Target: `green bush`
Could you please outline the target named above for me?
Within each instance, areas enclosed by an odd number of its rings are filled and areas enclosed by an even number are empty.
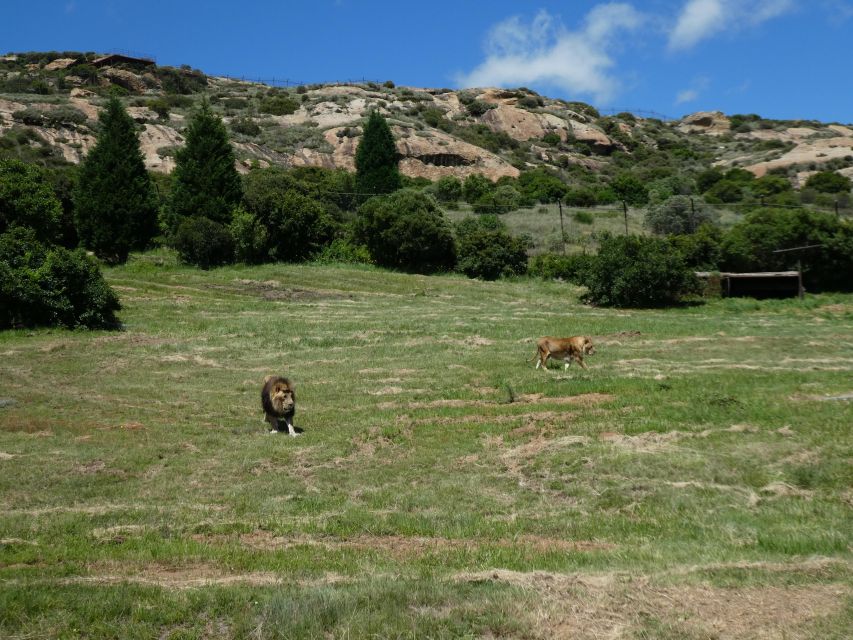
[[[174,238],[174,246],[183,262],[195,265],[205,269],[233,262],[234,254],[234,241],[228,228],[205,217],[193,217],[184,219],[179,226]]]
[[[0,234],[11,228],[22,227],[33,229],[39,241],[51,243],[58,240],[62,217],[62,208],[53,191],[47,182],[43,172],[38,167],[15,160],[0,160]]]
[[[338,263],[351,264],[373,264],[369,249],[365,245],[353,243],[352,241],[344,238],[337,238],[324,248],[315,258],[315,262],[326,264],[334,264]]]
[[[472,204],[478,201],[485,195],[491,192],[495,187],[494,183],[481,174],[471,174],[465,178],[462,187],[462,193],[465,201]]]
[[[714,210],[708,207],[704,206],[702,202],[694,202],[690,197],[677,195],[669,198],[662,204],[652,206],[647,210],[645,218],[645,226],[650,229],[653,233],[661,235],[672,234],[691,234],[703,224],[713,224],[717,222],[718,216]]]
[[[521,240],[511,236],[505,224],[492,214],[483,216],[466,218],[457,225],[456,232],[458,243],[458,263],[457,268],[469,277],[493,280],[502,277],[524,274],[527,270],[527,257],[525,243]]]
[[[476,213],[483,214],[501,214],[518,209],[521,203],[521,197],[518,191],[512,186],[508,184],[502,184],[493,190],[483,195],[473,204],[473,208]]]
[[[597,198],[595,193],[587,187],[580,187],[578,188],[572,188],[567,190],[563,199],[565,205],[577,207],[585,207],[597,204]],[[591,214],[589,214],[590,218],[589,222],[592,223]]]
[[[245,179],[244,207],[266,231],[267,237],[263,260],[297,262],[310,259],[332,240],[337,230],[337,224],[322,203],[304,193],[306,186],[295,178],[293,173],[277,168],[255,169]],[[312,196],[319,192],[319,186],[312,190]],[[338,174],[331,173],[326,177],[333,178]]]
[[[706,199],[709,203],[733,203],[742,200],[744,196],[744,191],[740,183],[727,179],[722,179],[709,188],[705,193]]]
[[[623,173],[617,176],[611,183],[611,188],[620,200],[631,206],[643,206],[647,204],[649,200],[649,196],[647,188],[641,179],[633,175]]]
[[[233,213],[229,228],[234,244],[234,254],[237,261],[249,264],[258,264],[269,260],[269,234],[266,228],[256,216],[245,210],[242,206],[238,206]]]
[[[594,217],[592,213],[585,211],[577,211],[573,217],[575,221],[581,224],[585,224],[589,225],[594,223]]]
[[[461,180],[455,176],[443,176],[437,180],[431,190],[438,201],[447,204],[456,204],[462,197],[463,189]]]
[[[489,110],[496,108],[496,105],[477,100],[474,100],[466,105],[466,109],[469,114],[476,117],[484,115]]]
[[[236,133],[253,137],[259,135],[261,132],[261,127],[250,117],[242,116],[232,119],[230,126],[231,130]]]
[[[692,271],[687,266],[682,255],[672,251],[668,242],[663,239],[639,236],[614,236],[606,235],[601,239],[599,252],[591,261],[583,283],[589,288],[584,298],[593,304],[617,307],[653,307],[670,305],[680,302],[686,295],[698,292],[699,283]]]
[[[63,326],[69,328],[108,328],[117,325],[116,313],[120,308],[118,298],[104,280],[96,262],[80,250],[70,251],[62,247],[48,245],[40,242],[32,229],[18,227],[0,236],[0,329],[22,326]]]
[[[802,266],[805,286],[812,291],[827,290],[848,291],[853,289],[853,280],[850,276],[853,271],[853,225],[848,221],[839,220],[830,214],[805,210],[796,210],[763,208],[749,213],[744,220],[733,227],[725,236],[722,243],[721,269],[738,272],[787,270],[794,268],[799,260]],[[775,250],[820,244],[815,248],[798,252],[774,253]]]
[[[585,254],[574,254],[568,255],[548,253],[535,256],[530,260],[529,272],[531,276],[548,280],[557,279],[563,280],[577,284],[584,284],[586,274],[589,269],[594,256]]]
[[[724,233],[717,225],[703,224],[695,233],[679,235],[672,235],[668,239],[674,249],[682,255],[687,266],[693,269],[703,271],[718,271],[721,258],[721,245]]]
[[[31,126],[43,126],[52,128],[71,127],[86,123],[87,119],[86,115],[79,110],[68,105],[61,105],[51,109],[41,109],[33,107],[28,107],[22,110],[16,111],[12,114],[13,119]]]
[[[419,273],[428,273],[451,270],[456,264],[455,244],[448,222],[430,197],[418,191],[403,189],[389,195],[371,198],[360,207],[354,229],[355,239],[369,248],[372,257],[378,265]]]
[[[805,187],[824,193],[849,193],[851,189],[851,180],[847,177],[831,171],[821,171],[810,176],[806,182]]]
[[[193,70],[189,68],[183,67],[179,69],[166,66],[157,66],[153,72],[161,84],[163,92],[167,94],[174,94],[187,95],[205,90],[208,84],[207,77],[201,71]],[[80,66],[73,68],[76,73],[80,68]]]
[[[285,95],[267,96],[259,101],[258,112],[279,116],[284,115],[292,115],[299,107],[299,103]]]

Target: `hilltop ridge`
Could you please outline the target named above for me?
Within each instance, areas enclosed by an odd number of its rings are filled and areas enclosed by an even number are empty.
[[[158,66],[148,59],[90,53],[52,52],[10,54],[0,58],[0,150],[32,156],[44,163],[78,163],[94,143],[98,111],[110,92],[119,92],[131,115],[140,125],[140,141],[148,169],[168,174],[174,166],[174,152],[183,142],[182,132],[188,113],[205,95],[228,126],[242,172],[254,165],[315,166],[352,170],[363,120],[371,109],[378,109],[388,120],[396,139],[403,175],[434,180],[443,176],[481,174],[493,180],[518,176],[521,171],[543,167],[570,181],[575,174],[607,175],[665,154],[694,169],[743,167],[759,177],[769,172],[787,177],[798,188],[815,171],[829,169],[853,178],[853,127],[812,121],[774,121],[755,115],[725,115],[719,112],[702,112],[671,122],[624,113],[604,117],[591,105],[542,96],[527,88],[506,89],[492,88],[469,89],[421,88],[378,83],[305,85],[284,88],[214,76],[186,67]]]

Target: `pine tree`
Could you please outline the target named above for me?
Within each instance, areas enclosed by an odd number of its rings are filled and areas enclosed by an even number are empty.
[[[168,211],[171,229],[173,233],[184,219],[192,217],[205,217],[224,226],[230,223],[232,211],[242,198],[242,185],[240,177],[235,168],[235,156],[224,125],[220,117],[212,112],[209,104],[205,99],[193,117],[187,130],[185,146],[176,153],[176,167],[172,176],[172,188]]]
[[[144,249],[157,231],[157,199],[144,164],[134,121],[128,114],[118,98],[113,96],[99,116],[100,128],[95,145],[81,164],[78,183],[73,193],[75,225],[82,244],[104,260],[114,263],[124,263],[130,250]]]
[[[356,184],[358,192],[362,194],[378,194],[391,193],[401,187],[401,180],[398,168],[398,154],[391,131],[386,121],[375,109],[370,115],[366,124],[355,156],[356,176]]]

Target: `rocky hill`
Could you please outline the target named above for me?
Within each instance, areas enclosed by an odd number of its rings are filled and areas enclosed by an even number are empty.
[[[606,175],[665,153],[696,166],[743,167],[758,176],[771,172],[788,177],[796,188],[814,171],[831,169],[853,178],[853,127],[809,121],[772,121],[753,115],[728,117],[720,113],[698,113],[673,122],[621,113],[607,117],[588,104],[545,98],[528,89],[430,89],[371,83],[352,85],[313,85],[283,88],[207,75],[198,70],[157,66],[150,61],[125,56],[54,52],[13,54],[0,58],[0,153],[48,163],[78,163],[94,143],[99,109],[110,92],[119,92],[133,118],[140,124],[140,140],[148,168],[166,174],[174,168],[174,152],[183,142],[182,131],[194,106],[205,95],[229,127],[242,172],[254,164],[354,169],[354,157],[365,115],[377,108],[392,125],[405,176],[433,180],[446,175],[464,177],[478,172],[494,180],[542,165],[568,178],[576,171]]]

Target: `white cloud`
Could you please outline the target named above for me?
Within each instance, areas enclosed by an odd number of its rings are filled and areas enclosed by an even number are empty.
[[[580,29],[570,32],[546,11],[540,11],[528,25],[516,16],[504,21],[491,28],[486,45],[486,60],[470,72],[456,78],[461,86],[517,86],[541,83],[551,84],[570,92],[590,95],[599,101],[609,101],[619,89],[619,81],[609,72],[615,64],[611,53],[621,44],[620,36],[637,30],[645,19],[631,5],[623,3],[609,3],[596,6],[586,15]]]
[[[720,32],[751,26],[755,26],[789,12],[795,8],[795,0],[687,0],[670,33],[668,46],[671,51],[688,49]]]
[[[676,99],[676,104],[678,105],[694,101],[699,97],[698,91],[694,89],[687,89],[678,93]]]
[[[710,85],[710,79],[706,76],[698,76],[692,82],[690,88],[682,90],[677,94],[675,104],[678,105],[697,100],[703,91],[707,89]]]

